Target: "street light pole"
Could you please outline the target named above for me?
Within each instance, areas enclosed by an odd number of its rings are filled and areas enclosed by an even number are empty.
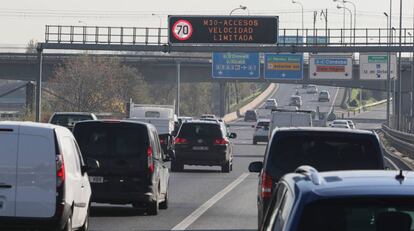
[[[298,1],[294,0],[291,1],[293,2],[291,3],[300,5],[301,9],[302,19],[301,21],[302,21],[301,25],[302,23],[302,37],[304,37],[304,7],[302,3]]]
[[[397,126],[398,130],[401,130],[402,114],[402,65],[401,67],[402,61],[401,63],[402,54],[403,53],[399,52],[399,69],[398,73],[399,73],[398,83],[399,87],[398,88],[399,92],[398,107],[398,121]],[[400,49],[402,46],[402,30],[403,4],[403,0],[400,0],[400,17],[399,39],[399,43]]]
[[[387,109],[386,113],[387,125],[390,126],[390,89],[391,67],[391,53],[389,52],[387,52],[387,81],[386,85],[387,89],[387,103],[386,107]],[[390,39],[389,20],[389,16],[385,11],[384,14],[386,16],[387,20],[387,39],[388,47],[390,47]]]
[[[355,45],[355,36],[356,30],[355,32],[356,28],[357,15],[357,11],[356,4],[351,1],[347,0],[343,0],[344,3],[349,3],[353,5],[354,11],[354,31],[353,35],[354,37],[353,41]]]
[[[338,10],[339,9],[343,9],[342,8],[348,11],[350,15],[350,43],[352,43],[352,26],[353,22],[352,15],[352,11],[348,8],[344,6],[337,5]]]

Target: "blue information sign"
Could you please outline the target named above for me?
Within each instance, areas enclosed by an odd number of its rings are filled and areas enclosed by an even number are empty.
[[[283,45],[299,45],[303,44],[303,37],[301,36],[279,36],[278,43],[278,44]]]
[[[303,54],[265,54],[265,68],[264,75],[265,79],[282,79],[295,80],[299,80],[303,78]]]
[[[212,78],[232,78],[255,79],[260,79],[260,62],[258,53],[213,53],[212,70]]]

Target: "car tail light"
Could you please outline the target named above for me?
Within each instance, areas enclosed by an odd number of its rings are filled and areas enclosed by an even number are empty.
[[[272,193],[273,181],[272,177],[265,172],[263,172],[261,176],[261,195],[262,199],[268,199],[270,198]]]
[[[148,169],[150,173],[153,173],[154,171],[153,153],[153,150],[151,146],[149,146],[147,150],[148,165]]]
[[[176,139],[175,137],[175,144],[187,144],[188,142],[188,140],[184,138],[177,137]]]
[[[57,178],[57,186],[58,188],[62,186],[62,185],[65,180],[65,166],[63,156],[64,155],[60,154],[56,156],[56,166],[57,174],[56,172]]]
[[[229,143],[226,139],[222,138],[218,139],[215,139],[213,143],[215,145],[227,145]]]
[[[166,138],[162,138],[161,140],[160,138],[160,144],[162,145],[166,143]]]

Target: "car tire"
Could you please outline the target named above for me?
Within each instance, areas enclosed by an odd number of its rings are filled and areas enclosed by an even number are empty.
[[[72,213],[70,213],[68,217],[65,225],[63,229],[60,230],[62,231],[73,231],[72,226]]]
[[[158,198],[156,198],[155,201],[153,201],[147,204],[146,211],[147,215],[153,216],[158,215],[159,209],[160,208]]]
[[[167,189],[165,196],[165,200],[159,204],[159,208],[164,210],[168,208],[169,198],[168,194],[169,195],[168,191]]]
[[[174,172],[179,172],[183,171],[184,167],[183,164],[178,163],[178,162],[173,160],[172,162],[171,160],[171,171]]]
[[[229,173],[231,169],[231,164],[229,160],[228,162],[227,162],[221,166],[221,169],[223,173]]]
[[[88,231],[89,229],[89,217],[90,211],[88,207],[86,218],[84,223],[82,227],[77,230],[79,231]]]

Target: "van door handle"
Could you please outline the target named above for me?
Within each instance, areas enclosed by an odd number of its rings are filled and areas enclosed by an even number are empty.
[[[6,184],[0,183],[0,188],[4,188],[7,189],[12,188],[12,185],[8,185]]]

